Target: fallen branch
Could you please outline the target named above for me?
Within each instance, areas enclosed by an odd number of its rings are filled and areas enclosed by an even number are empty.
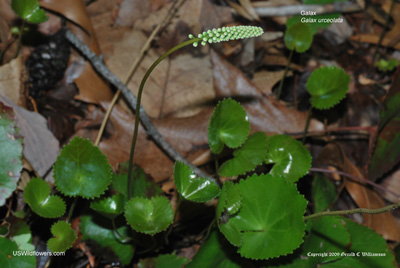
[[[93,51],[82,42],[68,29],[66,31],[66,38],[75,48],[87,58],[92,65],[94,69],[113,85],[123,94],[130,107],[135,111],[137,100],[135,96],[129,88],[103,64],[102,57],[98,57]],[[215,178],[212,178],[202,171],[202,170],[195,166],[186,159],[167,142],[158,131],[152,123],[149,117],[142,106],[140,108],[140,120],[143,126],[146,130],[148,134],[153,140],[166,154],[170,158],[174,161],[181,161],[190,166],[198,176],[205,177],[217,182]]]

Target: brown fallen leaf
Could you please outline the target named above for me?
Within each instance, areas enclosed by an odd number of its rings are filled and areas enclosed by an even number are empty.
[[[348,159],[340,145],[336,143],[330,143],[323,148],[318,157],[317,164],[327,166],[325,165],[333,166],[346,173],[359,177],[364,177],[360,169],[357,167]],[[344,182],[346,189],[358,207],[362,208],[375,209],[382,208],[386,205],[382,198],[376,192],[372,190],[364,183],[344,178]],[[361,214],[364,220],[363,224],[379,233],[387,240],[400,241],[400,230],[397,222],[391,212],[388,212],[374,215],[368,214]]]
[[[23,137],[23,154],[24,156],[35,170],[39,176],[43,177],[50,169],[56,160],[59,153],[59,142],[54,136],[48,128],[46,120],[43,116],[37,113],[31,112],[17,105],[7,98],[0,95],[0,101],[13,108],[15,113],[17,126]]]
[[[100,50],[94,30],[83,1],[77,0],[40,0],[40,6],[58,13],[75,23],[68,23],[69,28],[86,44],[90,47],[90,49],[98,55],[101,55]],[[75,75],[77,77],[74,81],[80,90],[78,95],[75,98],[79,100],[91,103],[98,103],[101,101],[108,101],[112,99],[113,94],[106,82],[95,72],[90,64],[86,62],[83,69],[78,68]],[[79,56],[76,56],[74,60],[81,63],[76,63],[72,66],[79,66],[86,61]],[[73,72],[70,69],[69,72]],[[83,31],[80,27],[84,29]]]
[[[400,34],[399,36],[400,28],[400,16],[397,14],[400,14],[400,4],[395,2],[394,3],[392,13],[392,17],[395,22],[393,28],[386,32],[382,40],[381,44],[382,46],[391,47],[400,50]],[[380,37],[381,33],[375,33],[371,34],[362,34],[354,35],[349,38],[354,41],[374,44],[378,44]],[[390,7],[392,1],[389,0],[384,3],[383,7],[388,14]]]
[[[300,112],[296,110],[288,108],[278,101],[272,95],[265,95],[238,69],[223,59],[215,52],[211,49],[211,59],[213,64],[214,74],[214,85],[217,97],[221,98],[226,97],[230,97],[237,98],[245,108],[248,114],[252,129],[255,131],[263,131],[269,133],[287,133],[300,132],[304,131],[305,122],[307,117],[306,112]],[[319,122],[311,119],[309,129],[312,131],[323,130],[323,125]]]
[[[20,56],[10,62],[0,67],[0,95],[4,96],[8,98],[13,102],[21,106],[25,106],[25,98],[23,94],[24,86],[26,79],[26,75],[24,71],[24,65]]]

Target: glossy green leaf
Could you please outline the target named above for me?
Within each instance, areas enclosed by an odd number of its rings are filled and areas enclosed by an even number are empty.
[[[343,69],[336,67],[322,67],[315,70],[310,76],[307,81],[307,89],[311,96],[310,102],[313,107],[319,109],[328,109],[339,103],[345,96],[349,89],[350,77]]]
[[[197,253],[193,258],[191,262],[185,268],[202,268],[206,267],[221,268],[242,268],[240,267],[250,268],[257,267],[249,261],[243,258],[242,259],[238,253],[237,255],[235,248],[231,245],[222,237],[220,233],[215,230],[210,235],[206,242],[202,245]]]
[[[368,178],[374,181],[376,180],[386,173],[390,172],[400,161],[400,83],[400,73],[399,71],[394,74],[392,85],[386,97],[380,113],[380,120],[378,130],[378,136],[374,151],[371,158],[368,173]]]
[[[125,217],[128,223],[135,231],[146,234],[153,235],[162,231],[166,230],[173,221],[173,210],[171,205],[168,199],[162,196],[154,197],[150,199],[142,198],[133,198],[126,204],[125,211]]]
[[[9,235],[13,241],[17,243],[19,249],[22,250],[31,251],[35,250],[35,248],[32,243],[32,236],[30,228],[28,224],[24,221],[20,219],[16,218],[14,218],[11,223],[10,231]]]
[[[110,219],[114,219],[119,215],[123,213],[125,205],[126,199],[124,195],[120,194],[117,194],[110,197],[106,197],[95,200],[91,202],[90,207],[97,212]]]
[[[267,140],[267,157],[265,162],[268,164],[274,164],[274,165],[270,172],[274,176],[282,176],[288,181],[292,182],[296,182],[300,178],[307,174],[311,167],[311,163],[312,159],[309,152],[302,143],[288,136],[284,135],[274,135]]]
[[[380,59],[377,63],[376,61],[375,66],[381,71],[392,71],[397,67],[399,66],[399,61],[396,59],[393,58],[389,60]]]
[[[314,178],[313,182],[312,191],[312,195],[314,202],[314,213],[319,212],[326,210],[335,199],[336,197],[336,189],[333,183],[327,178],[321,174],[317,174]]]
[[[301,23],[302,22],[298,23],[294,23],[289,26],[288,27],[285,33],[284,39],[286,47],[290,50],[294,50],[299,53],[302,53],[309,49],[312,43],[313,39],[313,34],[311,30],[311,28],[309,24]]]
[[[234,158],[227,161],[222,164],[218,173],[222,176],[230,177],[239,175],[244,174],[255,169],[257,165],[261,165],[267,154],[267,138],[264,132],[258,132],[249,136],[247,140],[244,145],[233,153]]]
[[[303,241],[305,226],[303,219],[307,203],[303,196],[298,193],[295,184],[285,182],[283,178],[268,175],[254,175],[234,185],[239,191],[242,198],[241,206],[239,210],[236,214],[230,215],[228,220],[218,221],[218,225],[221,231],[232,244],[238,246],[238,252],[244,257],[254,259],[266,259],[273,258],[292,253]],[[225,209],[227,202],[228,195],[225,195],[223,190],[217,208],[217,214]]]
[[[248,120],[247,114],[244,108],[237,102],[229,98],[219,102],[214,111],[211,117],[208,129],[208,139],[211,151],[215,154],[219,154],[223,150],[224,144],[230,148],[236,148],[242,145],[247,139],[250,129],[250,123]]]
[[[82,234],[82,240],[88,243],[94,243],[98,246],[90,248],[99,256],[103,256],[111,261],[121,261],[123,265],[128,265],[132,259],[135,249],[132,244],[124,244],[119,241],[118,234],[114,233],[111,221],[97,214],[95,215],[90,214],[88,215],[84,215],[80,217],[80,230]],[[117,226],[117,230],[119,234],[126,236],[129,234],[129,227],[123,219],[116,222]]]
[[[369,267],[380,268],[398,267],[395,261],[395,258],[391,250],[388,246],[384,238],[371,229],[369,228],[354,222],[346,218],[342,217],[341,220],[345,222],[345,226],[351,237],[351,244],[348,250],[349,254],[354,252],[355,256],[346,256],[332,263],[321,267],[346,267],[369,268]],[[373,254],[380,254],[374,256]]]
[[[24,197],[25,201],[31,208],[35,213],[42,217],[47,218],[57,218],[61,216],[65,213],[66,206],[62,198],[58,196],[54,195],[50,196],[50,186],[43,180],[39,178],[32,178],[28,183],[24,191]]]
[[[138,268],[146,268],[150,267],[159,268],[180,268],[185,267],[185,266],[190,260],[183,257],[179,257],[173,254],[162,254],[164,255],[160,255],[155,258],[141,260],[138,266]]]
[[[36,267],[36,259],[34,255],[32,256],[28,256],[22,255],[23,253],[24,252],[20,251],[16,243],[4,237],[0,237],[0,261],[1,267],[10,268],[29,268]]]
[[[77,238],[77,235],[75,231],[71,228],[70,224],[64,221],[59,221],[54,224],[53,224],[51,228],[51,232],[54,237],[49,239],[47,243],[48,248],[53,252],[64,252],[68,249],[72,247],[73,244]]]
[[[174,179],[178,193],[184,198],[191,201],[196,202],[206,202],[218,196],[220,192],[220,187],[210,180],[205,178],[198,178],[197,176],[189,166],[181,162],[176,161],[174,168]]]
[[[54,170],[55,184],[60,191],[65,195],[70,196],[81,196],[85,198],[92,198],[99,197],[109,186],[112,177],[111,168],[105,155],[87,139],[76,137],[65,146],[64,146],[54,166]]]
[[[37,0],[12,0],[12,1],[11,5],[13,10],[17,13],[19,17],[31,23],[35,23],[38,24],[43,22],[47,20],[48,18],[44,10],[40,8],[39,4]]]
[[[130,187],[131,191],[131,197],[146,197],[150,198],[154,196],[158,196],[163,194],[161,189],[149,175],[147,175],[141,167],[135,164],[132,170],[132,177],[133,179]],[[119,170],[117,174],[113,174],[113,176],[111,188],[122,194],[127,197],[128,196],[127,177],[129,162],[125,162],[120,164]]]
[[[16,127],[13,109],[0,102],[0,176],[0,206],[4,205],[6,200],[13,192],[17,187],[17,183],[19,179],[22,168],[22,140]]]
[[[306,237],[304,242],[298,251],[281,259],[283,263],[287,264],[279,266],[280,268],[315,267],[319,267],[319,266],[336,260],[342,258],[341,253],[347,253],[346,247],[350,246],[351,236],[340,217],[325,216],[323,217],[316,218],[308,222],[311,229]]]

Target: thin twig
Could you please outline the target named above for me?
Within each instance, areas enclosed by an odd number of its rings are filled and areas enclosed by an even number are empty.
[[[67,29],[65,34],[68,41],[81,53],[89,60],[95,70],[118,89],[124,96],[130,107],[134,110],[136,109],[137,99],[130,89],[115,75],[104,65],[101,58],[96,55],[92,50],[83,43],[68,29]],[[142,123],[148,134],[161,149],[173,160],[183,162],[191,167],[197,175],[210,179],[217,183],[217,181],[209,176],[200,169],[189,162],[167,142],[157,130],[142,106],[140,108],[140,120]]]
[[[167,25],[177,11],[176,4],[179,1],[175,1],[168,12],[164,19],[158,24],[149,37],[143,46],[138,56],[133,63],[131,67],[123,81],[126,86],[129,82],[148,49],[149,50],[151,42],[155,39],[156,35],[159,33],[161,28]],[[97,147],[100,142],[102,136],[107,122],[108,122],[110,116],[113,108],[120,95],[121,91],[117,90],[107,110],[96,138],[94,145]],[[185,0],[182,2],[187,1]]]
[[[384,213],[396,208],[400,207],[400,202],[382,208],[376,209],[358,208],[349,210],[335,211],[326,211],[320,212],[306,216],[303,217],[304,220],[307,220],[323,216],[344,215],[359,213],[370,214],[377,214]]]
[[[393,195],[398,198],[400,198],[400,196],[392,191],[367,179],[350,174],[346,173],[346,172],[331,170],[320,168],[310,168],[310,171],[313,172],[325,173],[336,174],[355,180],[363,183],[368,184],[381,190],[389,193]]]

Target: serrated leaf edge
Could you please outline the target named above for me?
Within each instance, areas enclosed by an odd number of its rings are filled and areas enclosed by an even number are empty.
[[[225,101],[230,100],[239,105],[243,110],[246,114],[246,116],[248,124],[247,128],[247,133],[248,133],[246,138],[239,146],[235,147],[231,147],[221,140],[221,141],[223,144],[222,148],[220,151],[214,152],[210,145],[210,150],[215,154],[220,154],[225,146],[226,146],[229,148],[234,149],[239,147],[243,145],[247,140],[250,132],[251,126],[250,122],[247,115],[247,112],[241,104],[237,101],[231,98],[226,98],[222,100],[218,102],[218,103],[214,109],[214,110],[210,118],[210,122],[217,110],[218,107]],[[209,134],[210,131],[210,124],[209,124],[207,129]]]
[[[97,151],[101,153],[102,157],[105,158],[109,168],[109,180],[106,189],[101,193],[99,195],[91,196],[84,196],[80,194],[75,194],[71,195],[63,192],[58,186],[56,177],[57,177],[56,171],[57,169],[57,160],[55,163],[53,168],[54,172],[54,179],[55,177],[54,183],[58,190],[64,195],[70,197],[74,197],[79,196],[85,199],[92,200],[93,200],[100,197],[101,196],[106,192],[110,185],[112,181],[112,171],[111,166],[108,159],[102,151],[96,146],[87,138],[82,138],[78,136],[76,136],[69,142],[71,142],[76,139],[86,140],[90,142]],[[61,157],[63,153],[64,151],[65,153],[65,147],[69,145],[70,143],[64,145],[60,152],[59,157]]]
[[[282,256],[286,256],[293,253],[293,252],[301,246],[304,242],[305,232],[305,227],[303,231],[301,241],[297,247],[295,248],[290,252],[278,256],[265,258],[254,258],[245,256],[242,252],[239,252],[240,247],[236,247],[239,249],[237,251],[242,257],[253,260],[267,260],[280,257]],[[265,175],[269,175],[267,174],[263,173],[259,175],[255,174],[246,178],[246,180],[241,180],[239,183],[239,184],[244,182],[248,179],[252,177],[259,177]],[[304,195],[300,194],[296,187],[294,187],[294,188],[299,195],[300,196],[308,203],[308,202]],[[295,185],[294,183],[290,182],[288,182],[281,177],[281,179],[283,179],[285,183]],[[303,217],[305,215],[307,207],[307,203],[306,205],[303,213]]]
[[[137,197],[132,198],[126,203],[124,211],[124,216],[125,220],[130,227],[137,232],[153,236],[168,229],[171,224],[172,224],[174,219],[173,214],[174,213],[172,209],[172,220],[169,223],[165,228],[160,230],[155,233],[152,233],[140,231],[136,229],[129,223],[127,217],[126,219],[126,214],[125,214],[131,201],[135,199],[147,200],[160,199],[164,199],[170,202],[166,197],[162,196],[155,196],[151,198]],[[154,211],[154,206],[152,202],[152,207]],[[170,207],[172,208],[172,206]]]
[[[56,239],[56,238],[53,232],[53,227],[54,227],[58,224],[63,224],[64,226],[68,226],[72,231],[73,229],[74,236],[75,234],[75,239],[68,248],[64,250],[64,252],[71,248],[72,247],[74,243],[77,239],[78,238],[76,233],[69,223],[65,221],[58,221],[56,222],[52,225],[50,229],[52,236],[47,242],[46,244],[48,247],[48,242],[52,239]],[[64,225],[65,224],[67,225]]]

